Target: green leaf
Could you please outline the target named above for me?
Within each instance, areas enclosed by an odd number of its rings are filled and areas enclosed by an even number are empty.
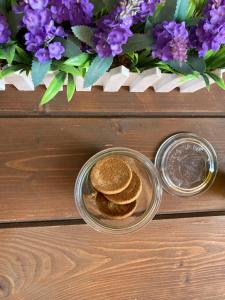
[[[156,65],[162,70],[166,71],[170,73],[177,73],[177,72],[174,68],[170,67],[167,63],[162,62],[158,62]]]
[[[45,92],[41,100],[41,105],[43,105],[47,103],[54,98],[59,91],[60,89],[63,85],[66,77],[66,73],[62,72],[59,72],[55,77],[50,84],[48,88]]]
[[[29,66],[31,65],[32,61],[31,57],[27,54],[28,53],[24,51],[21,47],[17,46],[16,47],[16,51],[15,60],[18,62],[23,63]]]
[[[94,15],[98,14],[102,9],[103,7],[103,1],[101,0],[90,0],[90,1],[94,6]]]
[[[68,76],[67,91],[67,99],[69,103],[71,101],[75,91],[76,87],[75,81],[73,76],[70,73]]]
[[[198,78],[199,78],[199,75],[197,75],[193,73],[193,74],[182,75],[184,76],[182,77],[180,82],[183,83],[184,83],[191,80]]]
[[[207,89],[210,90],[210,82],[208,76],[205,74],[201,74],[201,75],[203,78],[205,82]]]
[[[2,46],[3,52],[4,50],[5,59],[7,60],[8,64],[12,64],[15,54],[16,46],[14,43],[7,43],[9,44],[5,44]]]
[[[202,18],[200,17],[192,17],[186,20],[186,26],[194,26],[198,25],[198,24]]]
[[[24,66],[22,65],[12,65],[14,66],[9,66],[4,68],[1,70],[0,71],[0,79],[2,79],[8,75],[15,72],[20,70],[23,69]]]
[[[106,7],[108,11],[111,11],[115,5],[115,0],[102,0],[103,3]]]
[[[189,0],[177,0],[176,8],[174,16],[175,20],[179,22],[184,21],[186,20],[189,4]]]
[[[167,0],[164,5],[155,16],[153,16],[152,20],[154,24],[156,24],[160,23],[164,21],[170,21],[174,20],[174,16],[176,11],[177,1],[178,0]]]
[[[150,47],[152,43],[152,40],[150,35],[137,33],[132,36],[132,37],[128,39],[128,41],[126,45],[124,45],[123,50],[125,53],[133,51],[137,51],[142,50],[147,48],[151,48]]]
[[[51,61],[48,61],[41,63],[37,60],[35,58],[32,63],[31,73],[32,79],[34,86],[35,87],[36,87],[40,84],[41,84],[45,76],[48,72],[50,68],[51,64]]]
[[[5,0],[0,0],[0,13],[1,11],[4,12],[6,11],[7,1]]]
[[[81,66],[87,62],[89,58],[89,55],[87,53],[83,53],[77,56],[73,56],[75,57],[70,58],[64,62],[65,65],[74,66]]]
[[[84,83],[84,87],[86,88],[93,85],[110,67],[113,61],[113,57],[109,56],[111,57],[102,58],[98,56],[96,56],[92,62],[85,76]]]
[[[93,35],[93,31],[91,27],[85,26],[73,26],[72,29],[73,32],[76,37],[81,41],[92,47],[93,47],[92,37]]]
[[[223,46],[219,51],[212,53],[211,54],[206,60],[207,69],[211,69],[224,68],[225,64],[225,46]]]
[[[0,59],[6,59],[4,50],[2,50],[4,49],[0,47]]]
[[[193,71],[191,67],[186,63],[183,62],[181,63],[177,61],[167,61],[166,63],[172,68],[179,73],[184,74],[191,74]]]
[[[82,72],[77,68],[76,68],[73,66],[64,65],[63,63],[60,63],[57,68],[57,69],[66,73],[71,74],[75,76],[81,76]]]
[[[211,72],[206,72],[206,74],[212,78],[218,86],[224,90],[225,90],[225,84],[224,80],[217,75]]]
[[[68,57],[68,58],[76,56],[82,53],[81,49],[80,48],[81,44],[79,40],[76,37],[72,36],[73,37],[69,37],[66,39],[65,39],[59,37],[55,38],[55,41],[59,41],[64,46],[65,50],[64,54],[63,55],[64,57]]]
[[[15,38],[16,34],[17,34],[21,27],[19,26],[21,21],[23,17],[23,16],[22,12],[21,14],[17,14],[12,11],[10,11],[7,15],[7,19],[9,26],[11,32],[13,37]]]
[[[192,68],[193,70],[197,71],[202,74],[203,73],[205,72],[206,68],[206,64],[203,58],[201,58],[197,56],[189,56],[188,58],[188,62]]]

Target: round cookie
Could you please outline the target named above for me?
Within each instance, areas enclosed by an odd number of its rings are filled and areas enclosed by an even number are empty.
[[[139,196],[142,190],[142,183],[140,177],[134,172],[132,172],[132,179],[129,185],[126,189],[119,193],[111,195],[105,195],[106,198],[111,201],[117,204],[127,204],[132,202],[136,200]]]
[[[110,156],[98,161],[92,169],[90,175],[90,179],[93,186],[96,190],[106,195],[119,193],[128,187],[132,178],[132,172],[128,164],[121,159],[114,156]]]
[[[132,203],[121,205],[116,204],[106,199],[104,195],[100,193],[99,192],[96,198],[96,203],[99,210],[102,215],[106,217],[111,219],[115,219],[120,220],[128,217],[131,216],[136,208],[137,204],[137,201],[132,202]]]

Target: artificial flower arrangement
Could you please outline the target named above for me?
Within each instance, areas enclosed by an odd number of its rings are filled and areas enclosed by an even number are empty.
[[[66,80],[67,84],[67,99],[71,100],[76,89],[75,76],[84,76],[84,86],[88,87],[93,85],[101,76],[111,68],[123,65],[133,72],[141,72],[148,69],[158,67],[162,72],[179,74],[183,75],[184,80],[202,77],[205,81],[207,88],[210,84],[210,80],[214,80],[221,88],[225,89],[225,82],[216,74],[215,70],[225,68],[225,0],[117,0],[19,0],[0,0],[0,79],[14,72],[22,72],[31,73],[34,86],[40,85],[48,72],[55,71],[56,75],[42,97],[41,104],[48,103],[59,91]]]

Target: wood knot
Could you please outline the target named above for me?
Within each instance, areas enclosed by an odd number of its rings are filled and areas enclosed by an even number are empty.
[[[11,282],[7,277],[0,274],[0,299],[3,299],[7,297],[11,294],[12,290],[13,286],[12,288],[12,284]]]

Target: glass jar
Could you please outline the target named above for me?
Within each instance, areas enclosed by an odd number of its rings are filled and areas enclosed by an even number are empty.
[[[116,147],[114,148],[106,149],[96,154],[87,161],[82,168],[79,173],[75,184],[74,195],[77,208],[80,214],[87,224],[96,230],[102,232],[117,234],[122,234],[132,232],[137,230],[152,220],[159,208],[161,200],[162,190],[158,172],[157,170],[149,158],[138,152],[130,149],[124,148]],[[97,161],[112,155],[120,158],[126,161],[130,166],[132,170],[138,174],[142,182],[142,190],[137,202],[136,209],[132,215],[125,219],[117,220],[105,217],[101,213],[98,209],[96,202],[93,196],[95,193],[90,180],[90,172]]]

